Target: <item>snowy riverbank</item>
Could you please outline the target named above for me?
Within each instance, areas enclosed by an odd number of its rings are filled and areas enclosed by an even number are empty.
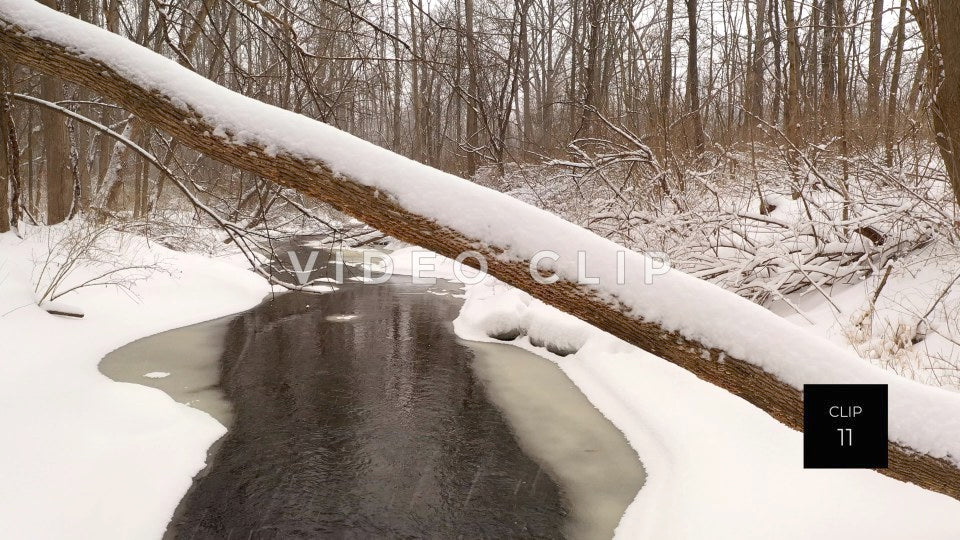
[[[11,538],[158,538],[193,476],[204,464],[206,449],[225,429],[204,413],[179,405],[157,389],[111,382],[97,371],[97,364],[108,351],[143,336],[246,309],[258,303],[271,288],[239,262],[174,252],[135,236],[117,236],[119,264],[163,267],[131,285],[132,296],[112,286],[83,289],[64,298],[85,312],[83,320],[51,316],[34,305],[34,280],[47,252],[46,238],[36,229],[25,242],[10,234],[0,236],[0,417],[7,428],[0,470],[0,521]],[[911,538],[952,539],[960,537],[960,502],[868,471],[802,470],[801,435],[782,426],[752,406],[670,364],[529,298],[526,294],[489,280],[467,288],[467,301],[455,326],[460,337],[489,342],[488,334],[523,333],[514,343],[558,363],[598,409],[623,431],[644,462],[649,478],[621,522],[618,532],[621,538]],[[91,264],[77,270],[69,279],[77,283],[104,270],[104,266]],[[437,264],[436,276],[451,276],[451,263]],[[408,248],[396,254],[398,274],[409,268],[398,256],[413,250]],[[578,351],[561,358],[545,348],[560,352]]]
[[[266,282],[236,263],[172,251],[138,237],[123,236],[119,264],[160,264],[166,271],[151,271],[145,279],[131,284],[131,295],[113,286],[80,289],[63,300],[85,311],[84,319],[63,318],[46,313],[34,304],[33,282],[48,250],[40,230],[33,230],[24,241],[9,233],[0,236],[0,422],[4,427],[0,469],[0,518],[6,538],[63,538],[132,539],[160,537],[193,475],[204,466],[208,446],[225,432],[223,426],[204,413],[178,404],[161,391],[142,386],[112,382],[97,371],[97,364],[107,352],[146,335],[240,311],[257,304],[270,289]],[[92,263],[76,270],[68,279],[76,284],[110,268]]]
[[[490,336],[521,335],[511,343],[557,363],[594,405],[624,433],[647,469],[647,481],[621,521],[618,538],[691,539],[847,539],[960,538],[960,501],[865,470],[803,470],[802,434],[785,427],[749,403],[699,379],[688,372],[540,302],[525,293],[488,277],[482,283],[467,286],[466,302],[453,326],[462,339],[495,342]],[[418,248],[406,248],[393,258],[398,272],[409,272],[413,265],[407,256]],[[437,256],[434,275],[453,278],[453,261]],[[549,351],[573,354],[560,356]]]
[[[617,537],[679,539],[858,538],[891,539],[913,538],[960,539],[960,502],[866,470],[803,470],[802,465],[802,435],[782,425],[748,403],[668,363],[535,300],[524,293],[488,278],[484,283],[468,287],[466,303],[454,326],[460,338],[494,342],[488,335],[508,335],[519,331],[523,334],[512,343],[556,362],[608,419],[623,431],[638,453],[648,473],[647,481],[621,522]],[[563,358],[546,350],[577,351]]]

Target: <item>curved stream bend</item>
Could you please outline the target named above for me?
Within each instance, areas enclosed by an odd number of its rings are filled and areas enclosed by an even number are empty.
[[[641,466],[621,434],[591,405],[554,364],[512,346],[465,343],[455,338],[450,323],[460,307],[449,295],[425,294],[427,287],[394,280],[382,285],[345,285],[337,293],[322,295],[295,293],[281,294],[227,323],[222,320],[152,336],[110,354],[100,366],[112,378],[160,387],[182,402],[212,410],[217,419],[234,425],[214,450],[211,464],[198,476],[167,529],[167,538],[444,537],[529,537],[608,538],[644,479]],[[168,347],[186,333],[197,338],[188,346],[208,359],[207,367],[182,360],[187,356]],[[226,346],[217,375],[219,387],[213,386],[209,346],[225,336]],[[168,378],[143,378],[148,372],[171,372]],[[233,407],[232,413],[218,393],[222,390]],[[192,389],[182,389],[184,380],[196,383]]]

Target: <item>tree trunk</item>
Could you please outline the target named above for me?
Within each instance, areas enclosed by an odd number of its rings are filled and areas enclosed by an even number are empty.
[[[0,99],[0,234],[9,231],[11,227],[11,214],[10,187],[13,181],[9,173],[11,169],[9,151],[10,146],[9,135],[11,131],[8,122],[9,99],[5,93]],[[2,80],[0,91],[7,92],[7,73],[9,69],[9,65],[5,57],[0,56],[0,80]]]
[[[395,152],[402,153],[401,142],[402,144],[402,115],[401,98],[403,90],[402,85],[402,67],[400,46],[397,40],[393,40],[393,46],[392,48],[394,57],[393,74],[392,116],[392,142],[391,149]],[[400,32],[399,15],[400,11],[399,6],[399,0],[393,0],[393,13],[394,33],[398,36]]]
[[[837,0],[824,0],[822,12],[823,28],[823,40],[820,51],[821,75],[822,82],[821,115],[827,127],[827,132],[832,133],[832,126],[835,118],[836,80],[836,65],[835,61],[837,48],[835,39],[836,31],[834,20]]]
[[[842,214],[843,221],[849,219],[849,212],[850,204],[848,192],[849,180],[849,158],[848,125],[848,89],[847,62],[844,42],[845,22],[846,17],[842,0],[838,0],[835,6],[834,21],[836,21],[837,29],[835,33],[837,68],[837,88],[839,119],[840,151],[842,156],[841,167],[841,187],[844,199]]]
[[[799,91],[801,62],[796,20],[794,6],[794,0],[784,0],[784,5],[787,30],[787,84],[786,101],[784,109],[784,127],[786,136],[792,144],[799,147],[800,143],[800,102]]]
[[[783,98],[783,78],[782,36],[779,7],[777,0],[770,0],[768,8],[768,19],[767,24],[770,30],[771,39],[773,43],[774,88],[769,118],[771,123],[776,124],[780,121],[781,102]]]
[[[530,50],[528,20],[531,0],[520,0],[516,8],[521,10],[520,15],[519,42],[520,40],[519,50],[521,65],[520,79],[522,96],[522,106],[521,117],[522,127],[521,148],[525,150],[534,139],[532,122],[531,87]]]
[[[60,223],[68,217],[72,206],[73,179],[69,163],[69,139],[65,120],[54,112],[44,110],[41,114],[47,196],[47,224]],[[41,98],[51,102],[60,102],[63,98],[63,84],[56,76],[44,75],[41,79]]]
[[[106,170],[96,196],[91,203],[100,210],[121,210],[120,204],[125,175],[129,172],[127,157],[128,147],[120,141],[115,141],[112,149]],[[123,133],[124,137],[132,140],[139,137],[139,121],[131,115],[127,120]]]
[[[478,168],[477,150],[479,146],[479,127],[477,109],[479,105],[478,93],[479,61],[474,30],[474,0],[464,0],[466,39],[466,50],[468,70],[467,110],[466,115],[467,155],[467,176],[472,177],[476,172]]]
[[[912,11],[921,32],[926,60],[927,84],[935,93],[930,110],[934,134],[956,199],[960,204],[960,13],[950,0],[911,0]]]
[[[416,16],[418,12],[413,0],[407,0],[410,13],[410,29],[411,35],[410,44],[412,48],[411,73],[411,105],[413,120],[413,129],[411,155],[414,159],[423,162],[425,158],[423,139],[423,119],[420,76],[419,69],[419,55],[424,54],[423,50],[419,45],[419,41]]]
[[[879,108],[880,100],[881,72],[880,66],[881,56],[881,40],[883,5],[885,0],[873,0],[870,24],[868,62],[867,89],[866,123],[868,141],[873,142],[877,134],[880,120]]]
[[[601,21],[605,2],[601,0],[588,0],[587,20],[588,44],[586,62],[584,69],[584,87],[583,106],[579,130],[583,135],[590,136],[594,135],[597,122],[597,112],[603,113],[600,99],[601,91],[600,87],[601,81],[602,58],[601,45],[603,32]]]
[[[686,0],[689,40],[688,52],[686,89],[688,98],[693,152],[698,156],[703,153],[705,140],[702,118],[700,108],[698,58],[698,19],[697,0]]]
[[[766,42],[765,33],[766,7],[765,0],[756,0],[756,6],[753,49],[748,76],[748,82],[746,90],[746,110],[751,114],[745,119],[751,131],[756,124],[757,120],[763,118],[764,61],[764,47]]]
[[[669,143],[668,129],[670,124],[670,104],[673,86],[672,39],[672,34],[674,10],[674,0],[666,0],[665,21],[665,26],[662,40],[661,57],[659,103],[659,121],[662,138],[661,156],[666,156]]]
[[[530,262],[500,256],[509,246],[497,245],[407,209],[395,198],[348,175],[336,174],[322,162],[302,158],[283,150],[222,138],[213,125],[182,100],[176,100],[122,75],[90,51],[77,51],[23,30],[0,13],[0,52],[20,63],[89,87],[201,153],[313,197],[392,236],[452,258],[472,249],[487,260],[489,274],[642,349],[673,363],[749,401],[789,427],[803,429],[802,391],[754,364],[724,351],[704,345],[694,334],[668,330],[655,322],[637,317],[614,298],[599,297],[592,286],[565,279],[549,284],[530,276]],[[960,470],[949,459],[932,457],[892,441],[888,443],[889,467],[878,472],[960,499]],[[730,302],[749,302],[729,294]],[[757,317],[777,317],[758,310]],[[105,32],[91,27],[89,32]],[[507,199],[508,195],[490,195]]]
[[[52,111],[44,111],[41,115],[47,194],[47,224],[55,224],[67,219],[72,206],[73,180],[68,159],[69,143],[66,122],[62,117]],[[41,79],[41,98],[51,102],[57,102],[63,99],[63,83],[53,75],[43,75]],[[44,4],[56,10],[56,0],[44,0]]]
[[[936,24],[935,35],[938,40],[939,50],[943,68],[942,80],[937,90],[932,109],[933,121],[938,144],[956,197],[960,203],[960,10],[952,0],[931,0],[932,15]]]
[[[15,91],[14,84],[14,65],[4,56],[0,54],[0,89],[3,93],[0,97],[0,233],[13,229],[17,229],[22,213],[22,184],[19,173],[20,167],[20,151],[17,136],[17,130],[13,120],[11,101],[10,95]]]
[[[894,139],[896,133],[898,101],[900,80],[900,73],[904,49],[905,33],[906,0],[901,0],[898,22],[895,32],[895,50],[885,125],[884,143],[885,149],[885,163],[888,167],[893,165]]]

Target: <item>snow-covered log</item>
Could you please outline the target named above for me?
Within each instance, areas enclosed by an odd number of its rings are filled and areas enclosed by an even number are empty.
[[[960,499],[960,395],[908,381],[884,371],[733,294],[679,272],[644,277],[648,259],[552,215],[507,196],[401,157],[320,122],[233,93],[173,62],[109,32],[58,13],[32,0],[0,0],[0,51],[15,61],[95,90],[198,151],[321,200],[390,235],[452,257],[470,249],[486,257],[489,273],[541,300],[682,367],[748,401],[795,430],[802,427],[802,386],[806,383],[880,383],[890,385],[889,467],[881,473]],[[560,280],[548,285],[532,278],[528,261],[548,249],[557,259],[549,268]],[[581,265],[594,280],[577,280]],[[625,272],[622,281],[617,271],[619,259]]]

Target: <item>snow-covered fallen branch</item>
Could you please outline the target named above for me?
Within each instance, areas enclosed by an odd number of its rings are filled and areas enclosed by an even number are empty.
[[[646,258],[555,216],[504,195],[399,156],[322,123],[231,92],[173,62],[120,37],[27,0],[0,0],[0,50],[14,61],[89,87],[109,98],[198,151],[314,197],[390,235],[453,258],[470,249],[485,257],[491,274],[541,300],[678,365],[743,398],[794,429],[802,427],[801,386],[806,383],[884,383],[890,385],[890,467],[880,472],[960,499],[960,395],[914,383],[874,367],[740,297],[678,271],[658,276],[649,285],[642,269],[654,266]],[[547,249],[558,256],[552,269],[560,280],[548,285],[532,277],[528,262]],[[583,259],[596,284],[578,281]],[[627,274],[620,280],[617,261],[622,259]]]

